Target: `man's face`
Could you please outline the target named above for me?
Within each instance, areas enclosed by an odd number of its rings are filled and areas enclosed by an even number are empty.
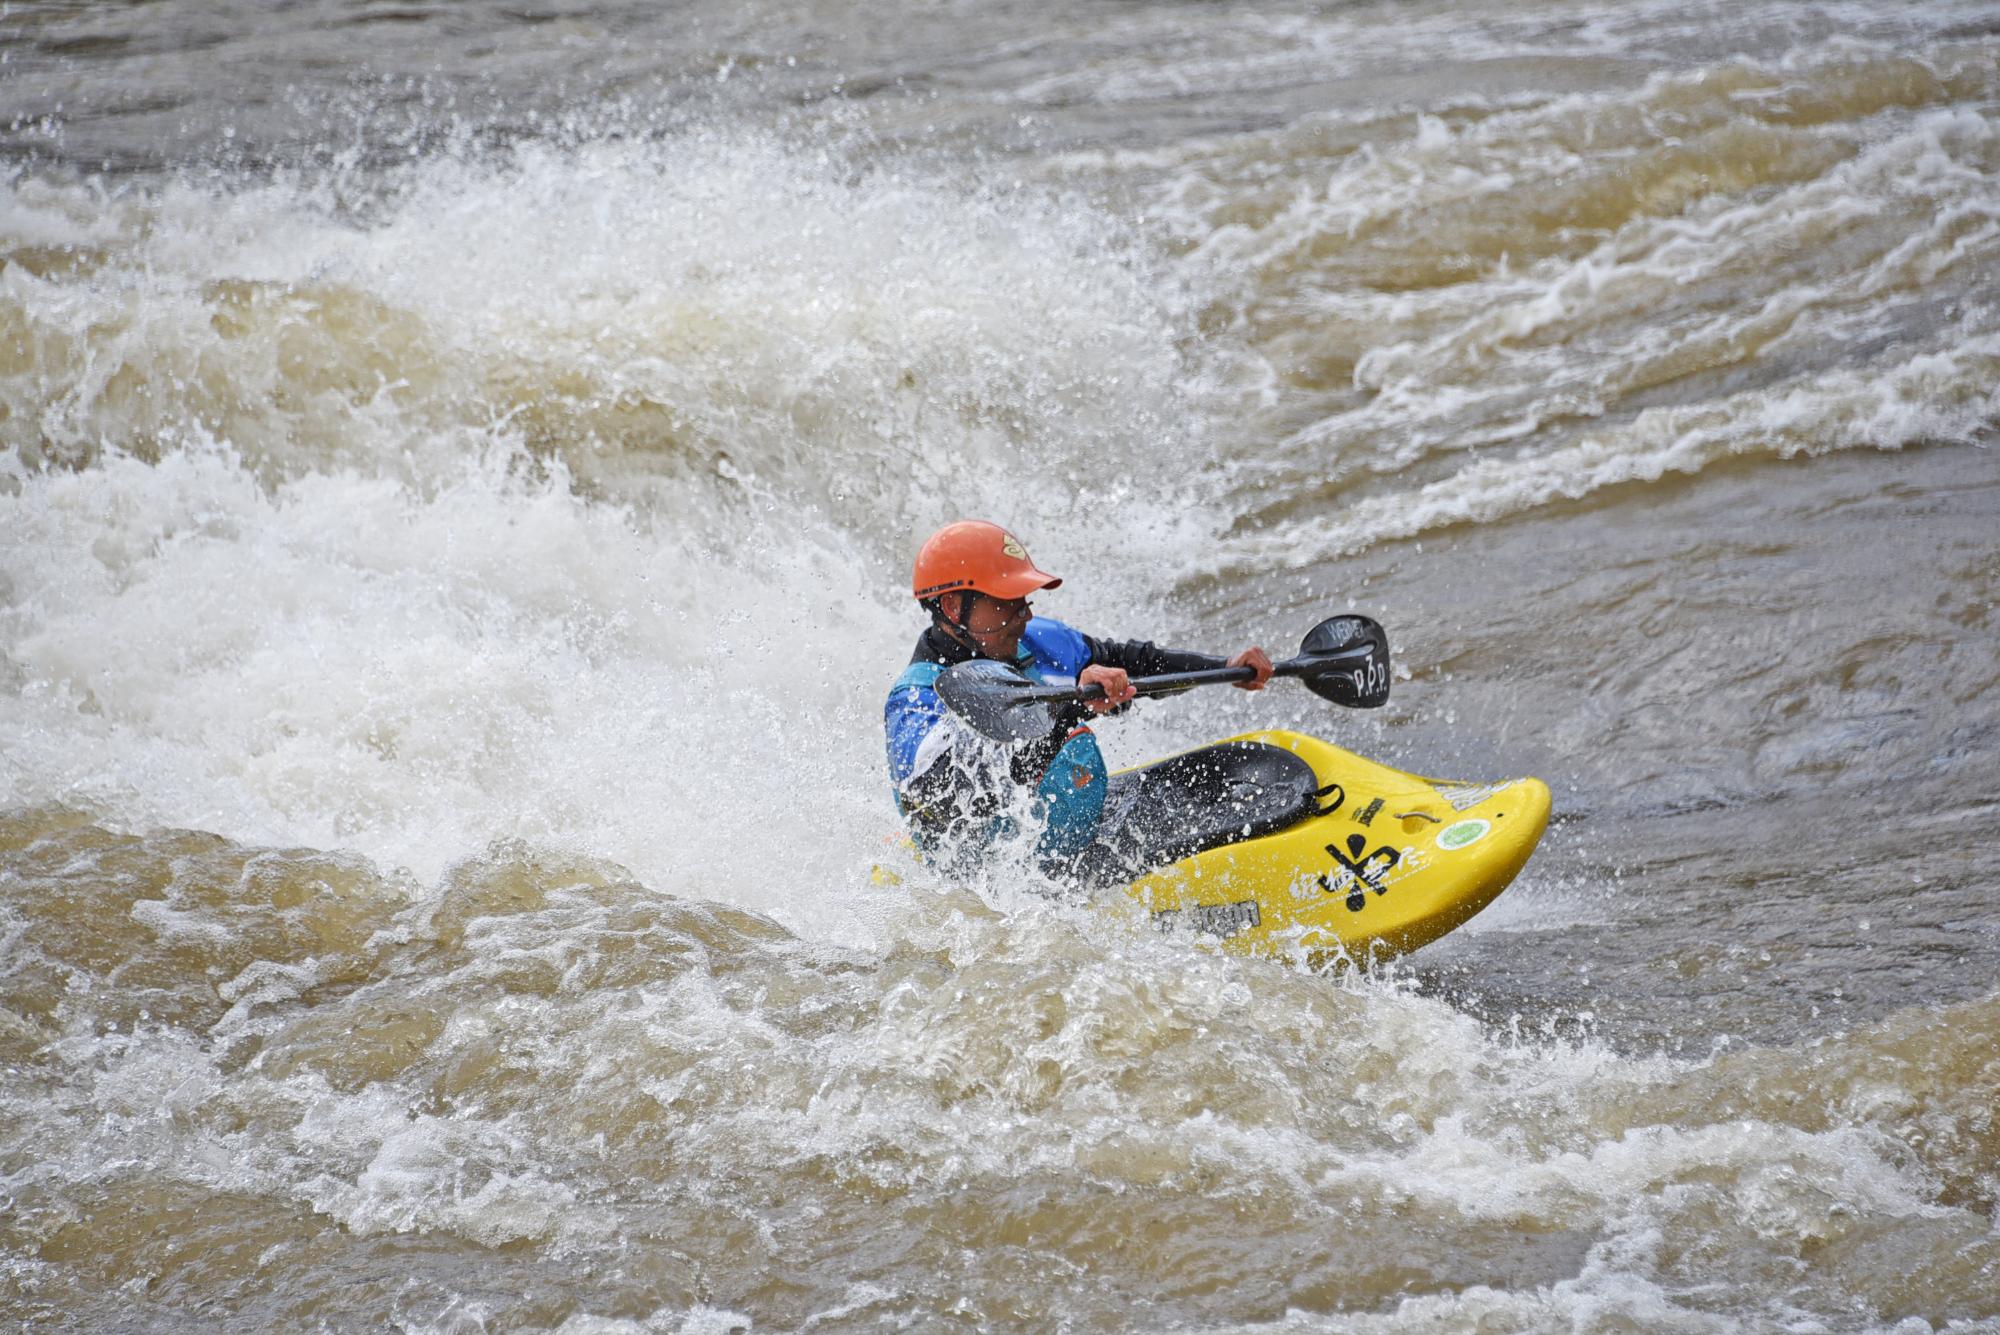
[[[1021,635],[1030,618],[1031,608],[1026,598],[1002,601],[983,596],[971,598],[971,607],[962,614],[962,619],[980,653],[985,657],[1010,662],[1016,654]]]

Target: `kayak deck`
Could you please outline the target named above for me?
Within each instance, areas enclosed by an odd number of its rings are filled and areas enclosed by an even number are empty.
[[[1464,923],[1499,895],[1525,865],[1546,827],[1551,799],[1545,783],[1529,777],[1482,785],[1429,779],[1390,768],[1303,734],[1264,730],[1113,776],[1111,805],[1138,786],[1157,799],[1132,803],[1103,836],[1137,874],[1125,891],[1160,929],[1218,938],[1232,951],[1306,958],[1316,965],[1335,958],[1378,959],[1416,949]],[[1192,784],[1160,783],[1166,766],[1197,777]],[[1151,831],[1176,831],[1186,847],[1152,842]],[[1157,800],[1176,785],[1185,788],[1187,801]],[[1275,765],[1267,747],[1292,763]],[[1289,806],[1291,819],[1275,818]]]

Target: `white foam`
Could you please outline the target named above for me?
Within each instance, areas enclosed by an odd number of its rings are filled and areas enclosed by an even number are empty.
[[[87,273],[0,274],[45,363],[0,381],[13,451],[1,500],[0,803],[78,802],[123,826],[188,825],[252,842],[352,848],[428,879],[496,839],[521,838],[608,856],[660,889],[776,911],[836,934],[867,929],[819,900],[851,895],[894,817],[881,764],[880,701],[919,626],[903,587],[912,548],[931,525],[967,511],[1009,521],[1070,585],[1045,608],[1083,624],[1116,607],[1122,634],[1160,591],[1145,549],[1185,542],[1193,519],[1167,501],[1188,480],[1133,465],[1187,435],[1176,291],[1108,218],[1074,204],[742,137],[528,147],[507,162],[431,161],[358,213],[334,206],[338,180],[178,186],[111,197],[16,182],[7,195],[13,236],[103,247]],[[86,462],[82,472],[26,466],[47,456]]]
[[[1773,391],[1748,391],[1694,406],[1645,410],[1622,428],[1594,433],[1579,444],[1532,455],[1482,459],[1421,488],[1362,499],[1336,515],[1286,525],[1282,540],[1261,534],[1235,539],[1217,563],[1222,568],[1299,566],[1458,523],[1493,521],[1565,498],[1576,499],[1622,483],[1657,480],[1670,473],[1693,474],[1722,459],[1739,456],[1802,457],[1849,449],[1898,449],[1914,444],[1969,440],[2000,416],[2000,335],[1984,335],[1864,372],[1831,372]]]
[[[1199,577],[1232,576],[1315,562],[1451,523],[1487,522],[1561,498],[1702,467],[1732,453],[1784,454],[1962,438],[1988,426],[1986,362],[1962,351],[1991,337],[1991,311],[1951,299],[1993,261],[2000,233],[1996,127],[1972,105],[1995,89],[1991,41],[1939,45],[1924,53],[1836,38],[1770,61],[1734,59],[1656,75],[1641,86],[1489,105],[1471,97],[1436,115],[1385,117],[1379,107],[1306,125],[1200,146],[1156,192],[1160,214],[1193,245],[1186,266],[1226,298],[1256,340],[1243,364],[1331,378],[1351,364],[1353,384],[1266,390],[1251,403],[1285,439],[1230,462],[1225,510],[1284,509],[1284,525],[1244,524],[1192,564]],[[1906,374],[1939,400],[1930,411],[1873,403],[1855,381]],[[1663,437],[1682,431],[1723,435],[1733,413],[1744,448],[1679,450]],[[1597,210],[1597,225],[1551,226],[1549,195]],[[1300,492],[1355,509],[1296,520]],[[1421,487],[1372,480],[1421,466]],[[1826,391],[1824,406],[1794,402]]]
[[[961,507],[1074,514],[1077,479],[1125,480],[1148,449],[1185,435],[1176,284],[1106,215],[1040,195],[897,168],[864,168],[829,150],[692,132],[666,142],[620,139],[522,148],[506,162],[433,158],[392,183],[306,177],[262,185],[185,184],[111,197],[23,184],[6,196],[12,236],[102,248],[102,263],[82,274],[41,277],[10,265],[0,283],[36,354],[20,376],[0,376],[0,437],[22,452],[81,458],[116,445],[154,452],[214,434],[260,467],[288,475],[337,463],[377,472],[454,466],[480,432],[527,440],[601,486],[691,474],[750,505],[828,511],[905,559],[908,534]],[[356,213],[330,197],[388,192]]]

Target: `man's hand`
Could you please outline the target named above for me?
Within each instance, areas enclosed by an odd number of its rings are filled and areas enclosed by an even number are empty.
[[[1227,666],[1232,668],[1246,666],[1252,667],[1257,674],[1253,680],[1234,683],[1240,689],[1255,691],[1263,689],[1272,676],[1273,666],[1270,659],[1261,647],[1251,647],[1230,659]]]
[[[1104,714],[1136,698],[1136,691],[1130,684],[1127,672],[1122,669],[1100,665],[1090,665],[1077,675],[1078,686],[1100,685],[1103,689],[1103,697],[1084,701],[1085,707],[1097,714]]]

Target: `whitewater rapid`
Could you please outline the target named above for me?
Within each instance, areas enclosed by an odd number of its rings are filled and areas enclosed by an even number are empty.
[[[163,3],[0,12],[0,1312],[26,1328],[532,1330],[1987,1331],[2000,1321],[1996,639],[2000,517],[2000,55],[1993,6],[1539,0],[1524,6],[923,7],[333,4],[257,14]],[[1006,521],[1066,583],[1037,608],[1100,634],[1283,652],[1320,616],[1354,609],[1388,624],[1398,675],[1386,710],[1343,714],[1298,691],[1196,693],[1103,725],[1118,765],[1253,727],[1295,727],[1421,774],[1548,779],[1556,818],[1528,871],[1486,914],[1395,968],[1340,974],[1220,955],[1042,895],[1025,869],[882,884],[872,866],[902,858],[883,766],[880,703],[919,628],[904,581],[922,534],[960,514]]]

